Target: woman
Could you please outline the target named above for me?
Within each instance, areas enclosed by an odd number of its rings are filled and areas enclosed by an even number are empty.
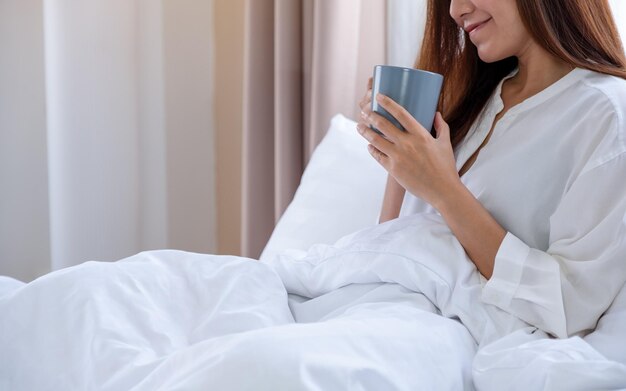
[[[437,0],[429,2],[427,31],[417,68],[442,73],[445,79],[439,110],[434,121],[438,136],[434,139],[410,115],[388,97],[378,96],[379,103],[399,120],[407,130],[405,134],[370,109],[371,89],[360,104],[363,113],[357,129],[370,143],[369,152],[389,173],[380,221],[417,212],[437,211],[443,217],[486,281],[482,299],[559,338],[591,331],[626,280],[626,224],[626,61],[623,48],[607,1],[569,0]],[[385,134],[385,138],[368,129],[373,124]]]

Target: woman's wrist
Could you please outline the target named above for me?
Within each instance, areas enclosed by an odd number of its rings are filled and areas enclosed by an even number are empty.
[[[438,197],[434,198],[431,205],[443,215],[452,210],[453,206],[458,206],[464,197],[471,196],[471,194],[460,179],[452,181],[450,184],[443,187],[444,190],[440,191]]]
[[[405,190],[391,175],[388,175],[383,202],[381,209],[381,215],[380,213],[379,223],[381,223],[397,218],[401,209],[403,198],[404,198]]]
[[[482,205],[459,179],[458,183],[449,186],[449,191],[442,195],[432,206],[437,209],[482,275],[489,279],[492,275],[496,256],[499,248],[506,234],[506,230],[496,221],[486,208]]]

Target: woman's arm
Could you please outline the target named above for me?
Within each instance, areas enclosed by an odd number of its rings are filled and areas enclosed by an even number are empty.
[[[546,250],[533,248],[502,227],[460,180],[450,143],[448,126],[438,113],[435,123],[437,134],[436,140],[400,106],[383,97],[381,104],[403,125],[407,132],[397,129],[383,117],[371,113],[369,121],[387,137],[382,137],[365,126],[360,128],[362,135],[371,142],[370,152],[405,189],[438,209],[450,228],[480,272],[489,279],[482,289],[482,301],[495,306],[555,336],[563,338],[592,330],[626,281],[626,270],[623,266],[626,258],[626,183],[626,153],[620,138],[623,134],[623,126],[616,116],[611,123],[603,125],[611,129],[598,145],[598,157],[594,154],[568,188],[550,219],[549,246]],[[609,152],[605,149],[607,145],[619,145]]]
[[[399,215],[405,193],[406,190],[397,182],[393,176],[388,175],[386,185],[381,211],[379,219],[379,223],[383,223],[390,220],[397,218]]]
[[[445,196],[433,202],[433,206],[438,210],[477,268],[485,278],[490,279],[493,273],[497,253],[506,235],[506,231],[463,184],[460,179],[455,187],[449,189]]]
[[[449,128],[439,113],[434,120],[438,138],[433,138],[405,109],[391,100],[378,94],[379,103],[405,127],[406,132],[397,128],[386,119],[366,109],[361,120],[365,123],[359,123],[359,132],[370,142],[369,151],[386,170],[398,185],[430,204],[439,211],[482,275],[489,279],[493,273],[496,254],[507,233],[465,186],[460,180],[450,140]],[[390,201],[384,204],[386,214],[380,218],[391,216],[399,207]],[[384,137],[369,129],[369,125],[373,125],[383,133]],[[393,199],[391,193],[384,196]]]

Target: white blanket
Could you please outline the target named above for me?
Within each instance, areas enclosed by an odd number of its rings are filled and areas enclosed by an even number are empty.
[[[626,389],[626,366],[609,361],[580,339],[555,341],[496,308],[480,303],[483,280],[439,216],[418,215],[392,221],[345,237],[332,246],[315,246],[307,252],[286,253],[265,262],[236,257],[193,254],[174,251],[146,252],[115,263],[90,262],[52,273],[23,286],[0,290],[0,389],[21,390],[156,390],[160,389],[273,390],[390,389],[399,390],[448,390],[473,389],[474,381],[479,389],[577,389],[570,386],[588,385],[587,389]],[[545,364],[567,355],[562,366]],[[572,369],[591,368],[593,375]]]

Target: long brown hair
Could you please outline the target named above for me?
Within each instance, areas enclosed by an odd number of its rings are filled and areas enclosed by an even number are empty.
[[[421,52],[415,64],[417,68],[439,73],[445,77],[439,109],[450,126],[452,143],[454,147],[464,138],[501,80],[517,67],[517,58],[512,57],[492,63],[486,63],[480,60],[476,47],[470,42],[467,33],[458,26],[449,14],[451,0],[429,0],[426,30]],[[626,55],[609,5],[607,0],[517,0],[517,6],[523,22],[533,38],[543,49],[570,65],[626,79]]]

